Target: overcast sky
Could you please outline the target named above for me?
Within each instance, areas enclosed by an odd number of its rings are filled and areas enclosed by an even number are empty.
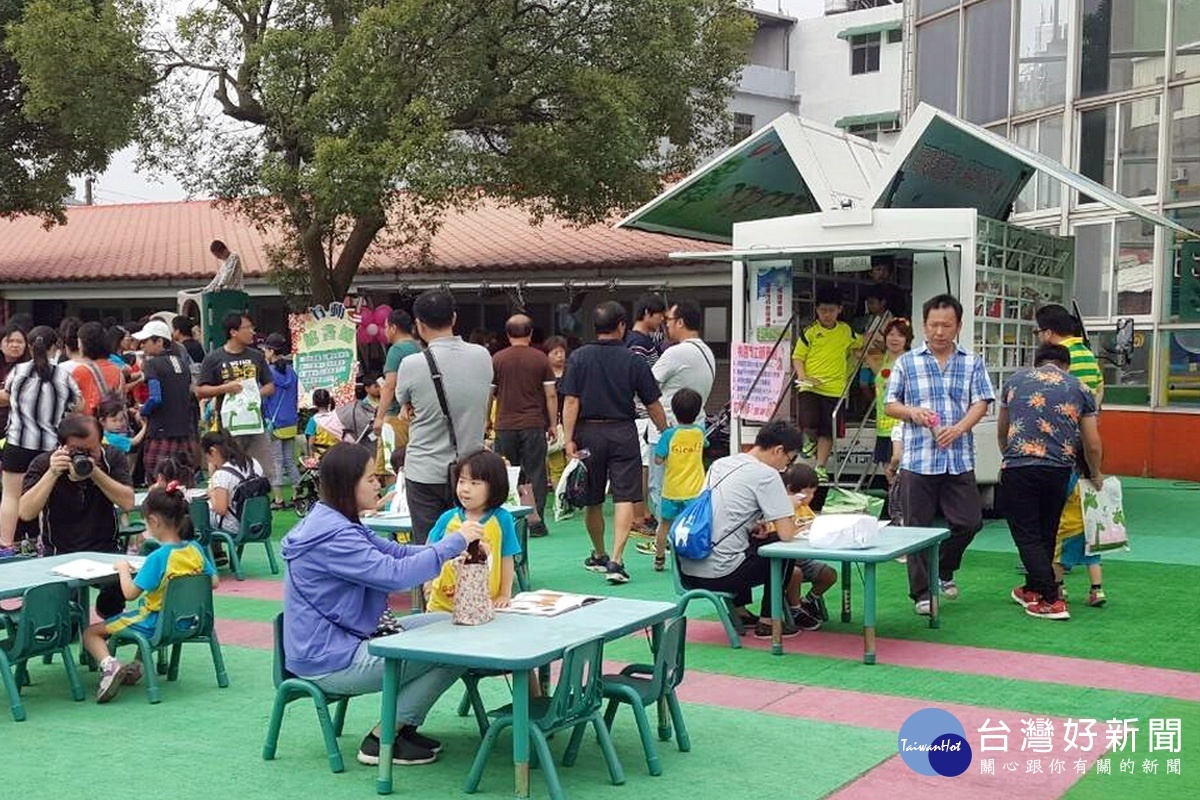
[[[107,171],[95,179],[93,189],[94,203],[105,204],[174,201],[186,199],[186,193],[182,187],[168,175],[156,177],[139,173],[135,168],[136,148],[130,147],[115,154]],[[822,15],[826,0],[755,0],[754,5],[761,9],[789,14],[801,18]],[[81,176],[73,181],[76,197],[82,200],[84,196],[84,180]],[[178,7],[185,8],[192,4],[187,0],[175,0]]]

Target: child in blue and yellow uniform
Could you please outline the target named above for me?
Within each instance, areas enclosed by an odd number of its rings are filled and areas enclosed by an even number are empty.
[[[430,532],[427,544],[432,545],[451,533],[471,527],[481,528],[481,541],[489,555],[489,593],[495,607],[506,607],[511,599],[515,567],[514,556],[522,551],[512,515],[502,507],[509,494],[509,485],[505,461],[498,455],[486,450],[481,450],[461,458],[456,467],[456,494],[459,506],[442,514]],[[453,612],[456,581],[456,560],[444,564],[441,574],[426,586],[428,611]]]
[[[83,634],[83,647],[100,664],[101,674],[97,702],[104,703],[116,697],[122,686],[136,683],[142,678],[143,666],[136,661],[124,665],[108,652],[106,640],[117,631],[133,628],[149,636],[153,635],[169,582],[176,577],[201,574],[210,575],[214,589],[218,582],[215,568],[200,545],[192,540],[193,533],[184,486],[172,481],[166,487],[153,487],[141,507],[149,535],[161,545],[148,556],[134,579],[129,561],[120,561],[115,564],[125,600],[141,599],[136,608],[90,626]]]
[[[664,431],[655,448],[654,455],[655,463],[664,466],[661,503],[659,509],[659,523],[653,544],[640,542],[637,546],[639,552],[654,555],[654,571],[664,570],[666,539],[671,523],[691,500],[695,499],[703,489],[705,477],[703,454],[706,440],[704,428],[695,422],[702,410],[703,400],[696,391],[683,387],[671,397],[672,413],[677,423]]]

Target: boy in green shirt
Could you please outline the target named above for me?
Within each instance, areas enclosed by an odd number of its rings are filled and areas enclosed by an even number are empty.
[[[792,361],[799,393],[799,422],[806,439],[802,454],[805,459],[814,459],[818,477],[823,481],[828,479],[827,466],[834,436],[833,413],[847,386],[850,355],[863,346],[863,339],[846,323],[838,320],[841,309],[840,297],[835,289],[823,289],[817,294],[816,321],[801,331],[792,354]]]

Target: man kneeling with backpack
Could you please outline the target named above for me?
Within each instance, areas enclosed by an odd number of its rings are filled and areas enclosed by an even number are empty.
[[[793,504],[779,474],[795,460],[803,444],[803,435],[797,427],[779,419],[760,428],[751,451],[718,459],[710,467],[705,486],[711,509],[706,520],[695,520],[694,529],[708,533],[711,542],[696,549],[678,545],[681,580],[685,587],[732,593],[736,613],[748,627],[752,625],[756,636],[768,639],[771,635],[771,593],[764,589],[761,619],[746,610],[755,587],[769,585],[770,561],[757,555],[757,548],[771,532],[781,541],[791,540],[796,534]],[[792,636],[799,632],[788,614],[784,614],[783,636]],[[792,561],[785,563],[784,585],[792,580]],[[707,557],[684,557],[684,552],[698,556],[707,549]],[[679,533],[673,527],[670,538],[677,540]]]
[[[271,485],[259,461],[246,455],[233,437],[223,431],[206,432],[200,441],[209,472],[209,484],[208,499],[210,511],[210,522],[213,528],[231,533],[237,533],[240,525],[240,516],[246,501],[253,497],[268,496],[271,491]],[[214,549],[214,560],[219,567],[228,562],[227,555]]]

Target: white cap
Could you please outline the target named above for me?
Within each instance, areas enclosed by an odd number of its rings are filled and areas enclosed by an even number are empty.
[[[168,340],[172,340],[172,332],[169,326],[162,320],[154,319],[145,324],[139,332],[132,334],[133,338],[139,341],[143,341],[149,338],[156,337]]]

